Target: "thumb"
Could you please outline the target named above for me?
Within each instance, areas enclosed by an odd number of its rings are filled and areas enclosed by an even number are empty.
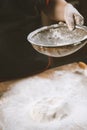
[[[74,29],[75,25],[74,24],[74,20],[73,15],[69,16],[66,16],[65,19],[67,25],[70,31],[72,31]]]
[[[69,5],[66,5],[65,9],[64,18],[67,25],[69,29],[69,30],[73,30],[75,26],[74,15],[72,12],[73,7],[72,9],[73,6],[71,4],[67,4]]]

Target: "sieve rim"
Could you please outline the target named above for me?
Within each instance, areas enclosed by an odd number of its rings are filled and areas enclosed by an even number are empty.
[[[62,24],[53,24],[53,25],[41,27],[42,28],[37,29],[29,34],[27,37],[27,40],[33,45],[35,45],[45,47],[50,47],[48,48],[54,47],[58,47],[71,46],[79,45],[80,44],[87,40],[87,34],[86,36],[82,38],[83,39],[74,43],[67,44],[59,45],[61,44],[55,45],[47,45],[49,44],[45,45],[47,44],[36,43],[36,42],[32,40],[32,36],[33,37],[37,34],[43,31],[44,31],[48,30],[52,28],[63,27],[67,27],[67,25],[65,24],[60,25]],[[87,27],[86,26],[82,26],[76,25],[75,28],[83,30],[87,33]]]

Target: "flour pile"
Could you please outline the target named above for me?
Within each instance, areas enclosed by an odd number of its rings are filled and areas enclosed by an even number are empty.
[[[59,46],[64,45],[68,45],[73,43],[77,43],[81,41],[86,38],[87,38],[87,32],[83,29],[77,28],[74,30],[73,31],[69,31],[69,29],[65,26],[61,27],[63,26],[61,26],[57,28],[53,28],[46,30],[44,30],[36,34],[32,37],[32,41],[35,43],[42,45],[51,46],[57,45]]]
[[[32,78],[25,79],[21,81],[15,82],[17,83],[12,84],[13,86],[10,91],[6,92],[0,101],[0,125],[1,129],[0,130],[87,130],[87,71],[83,70],[82,71],[76,70],[75,72],[63,71],[65,70],[61,71],[55,71],[52,77],[53,78],[47,79],[48,78],[38,77],[36,76],[31,79]]]

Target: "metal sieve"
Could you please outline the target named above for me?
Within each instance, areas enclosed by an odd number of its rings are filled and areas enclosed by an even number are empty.
[[[28,40],[32,45],[34,49],[43,54],[54,57],[61,57],[69,55],[77,51],[84,46],[87,42],[87,27],[85,26],[76,26],[74,30],[72,31],[69,30],[66,24],[53,24],[55,25],[47,26],[43,27],[38,29],[34,31],[29,34],[27,40],[28,38]]]

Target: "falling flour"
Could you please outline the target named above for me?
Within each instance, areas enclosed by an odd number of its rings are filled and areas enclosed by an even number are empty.
[[[17,82],[12,84],[13,87],[12,87],[10,91],[6,92],[0,101],[0,130],[87,130],[87,71],[81,70],[71,71],[55,71],[52,77],[53,78],[48,79],[41,77],[36,76],[32,78],[25,79],[21,81],[17,81]]]
[[[77,28],[72,31],[68,31],[70,30],[65,26],[62,27],[61,25],[60,27],[48,29],[38,32],[37,34],[32,37],[32,41],[35,43],[42,45],[49,45],[47,46],[51,45],[49,46],[56,45],[60,45],[58,46],[65,45],[66,45],[79,42],[83,40],[83,38],[84,40],[86,36],[87,38],[87,32],[83,29]]]

